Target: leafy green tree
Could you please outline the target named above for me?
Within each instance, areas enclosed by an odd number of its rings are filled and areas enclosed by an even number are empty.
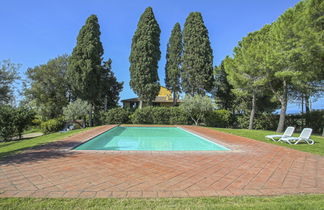
[[[173,96],[173,104],[176,105],[177,96],[181,89],[180,80],[181,62],[183,46],[182,41],[182,37],[181,28],[179,23],[176,23],[171,33],[167,48],[166,60],[165,73],[166,77],[165,79],[166,87],[171,90],[172,90]]]
[[[280,116],[278,125],[277,132],[283,132],[289,95],[292,91],[301,87],[305,89],[309,80],[310,82],[315,75],[311,68],[306,67],[313,64],[308,63],[309,56],[302,55],[307,52],[301,43],[301,36],[296,31],[296,25],[303,12],[303,8],[300,3],[296,7],[288,9],[285,13],[280,16],[276,22],[272,24],[270,33],[271,38],[268,46],[268,50],[265,54],[267,58],[267,74],[269,86],[276,98],[281,104]]]
[[[15,109],[12,107],[8,105],[0,105],[0,141],[6,141],[10,139],[15,136],[16,131],[14,117],[15,113]]]
[[[17,70],[19,69],[20,65],[14,64],[9,60],[5,60],[1,62],[0,63],[0,104],[8,104],[13,98],[13,84],[16,79],[19,79],[19,76],[17,74]]]
[[[130,64],[130,78],[131,76],[130,85],[134,91],[141,99],[145,101],[152,102],[158,94],[160,87],[158,75],[157,71],[158,67],[158,62],[161,56],[160,47],[160,29],[158,24],[154,16],[152,8],[148,7],[141,16],[137,26],[137,30],[136,30],[132,40],[131,53],[129,58]]]
[[[16,108],[14,113],[13,120],[16,132],[20,140],[22,137],[23,131],[27,129],[32,123],[33,118],[34,120],[35,115],[34,111],[31,110],[31,109],[24,107],[20,107]]]
[[[59,117],[62,113],[62,108],[68,104],[69,98],[69,91],[68,82],[66,78],[67,69],[68,63],[68,55],[63,55],[51,60],[46,64],[34,67],[35,68],[29,68],[26,73],[28,80],[28,85],[24,92],[25,96],[25,102],[37,112],[42,118],[42,120],[47,120]]]
[[[211,93],[214,97],[218,108],[221,109],[229,110],[233,110],[234,106],[235,94],[231,91],[234,87],[228,82],[227,78],[228,74],[226,73],[224,65],[224,61],[223,60],[221,64],[219,67],[215,67],[214,70],[215,79],[214,83],[214,87]]]
[[[104,108],[104,111],[107,111],[108,108],[112,108],[117,106],[118,104],[119,99],[119,95],[123,88],[123,82],[118,82],[117,79],[111,69],[111,65],[112,61],[110,58],[107,62],[104,62],[104,64],[102,68],[101,84],[101,95],[99,98],[98,105]]]
[[[208,31],[204,23],[201,13],[197,12],[191,12],[187,18],[184,26],[183,35],[183,54],[182,75],[181,73],[182,81],[182,88],[185,93],[192,95],[199,94],[203,95],[207,92],[212,90],[213,84],[213,54],[208,34]]]
[[[253,124],[257,107],[256,101],[258,96],[262,96],[264,92],[266,85],[266,79],[264,69],[261,64],[262,57],[260,53],[262,49],[259,44],[261,43],[265,35],[269,30],[269,26],[265,26],[262,30],[250,33],[240,41],[238,45],[234,50],[234,59],[228,58],[225,61],[225,69],[228,74],[228,78],[230,82],[234,88],[234,93],[239,96],[247,96],[251,98],[251,107],[249,125],[248,129],[253,129]]]
[[[85,127],[85,122],[86,116],[89,112],[91,108],[88,102],[84,101],[80,99],[75,100],[77,101],[71,102],[67,105],[67,106],[63,108],[63,112],[65,120],[68,121],[75,123],[78,123],[81,127]],[[81,125],[80,121],[84,121],[83,122]]]
[[[89,114],[90,126],[93,126],[92,113],[93,107],[96,103],[97,98],[100,97],[101,84],[102,68],[102,57],[104,52],[100,38],[100,27],[98,23],[98,19],[96,15],[91,15],[87,20],[85,24],[81,29],[77,39],[77,43],[70,57],[69,62],[67,74],[70,87],[74,96],[81,99],[86,101],[90,104],[91,108]]]
[[[180,106],[190,117],[194,122],[196,126],[197,125],[198,125],[200,121],[206,120],[205,119],[206,114],[212,111],[214,107],[213,106],[211,99],[207,96],[204,96],[197,94],[193,96],[187,95]]]

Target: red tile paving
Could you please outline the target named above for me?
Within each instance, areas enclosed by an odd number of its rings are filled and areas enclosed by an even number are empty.
[[[324,193],[324,157],[290,149],[216,131],[208,128],[192,126],[180,126],[183,128],[228,147],[232,151],[188,152],[172,152],[108,151],[104,152],[74,151],[70,149],[91,138],[115,126],[101,126],[59,141],[30,149],[0,161],[0,197],[64,197],[73,198],[114,197],[118,198],[135,197],[185,197],[208,196],[259,195],[271,195],[313,193]]]

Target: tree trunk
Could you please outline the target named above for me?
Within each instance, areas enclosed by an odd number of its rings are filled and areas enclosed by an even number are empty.
[[[93,106],[94,105],[90,104],[89,118],[89,126],[92,127],[93,125],[92,113],[93,111]]]
[[[173,106],[176,106],[177,104],[176,92],[174,90],[173,92]]]
[[[310,119],[309,121],[310,106],[310,100],[308,95],[305,95],[305,108],[306,106],[305,111],[306,111],[305,118],[305,123],[306,121],[305,126],[307,126],[308,128],[309,124]]]
[[[104,111],[106,112],[108,108],[108,96],[106,95],[104,99]]]
[[[287,107],[288,97],[288,89],[286,81],[284,81],[283,84],[283,90],[284,90],[281,100],[280,99],[281,107],[280,116],[278,126],[276,132],[283,132],[284,128],[285,119]]]
[[[323,126],[322,136],[324,137],[324,128]]]
[[[253,129],[253,124],[255,116],[256,106],[256,98],[255,93],[253,93],[252,100],[252,104],[250,116],[249,125],[248,129],[251,129],[249,130]]]

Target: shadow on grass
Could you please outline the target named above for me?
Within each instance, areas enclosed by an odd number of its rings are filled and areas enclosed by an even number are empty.
[[[49,159],[58,158],[60,158],[73,155],[74,153],[72,150],[68,150],[64,151],[64,149],[68,149],[76,146],[80,144],[80,142],[76,141],[59,141],[57,142],[52,142],[37,146],[31,147],[22,148],[5,152],[0,153],[0,165],[4,164],[8,164],[12,163],[19,164],[30,162],[34,162],[41,161]],[[19,153],[17,153],[21,151],[24,150],[24,152]]]

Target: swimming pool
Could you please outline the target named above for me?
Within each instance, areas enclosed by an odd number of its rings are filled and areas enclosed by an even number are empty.
[[[204,138],[177,127],[116,127],[82,144],[73,150],[108,150],[131,151],[228,151],[229,149],[221,145],[215,143]]]

